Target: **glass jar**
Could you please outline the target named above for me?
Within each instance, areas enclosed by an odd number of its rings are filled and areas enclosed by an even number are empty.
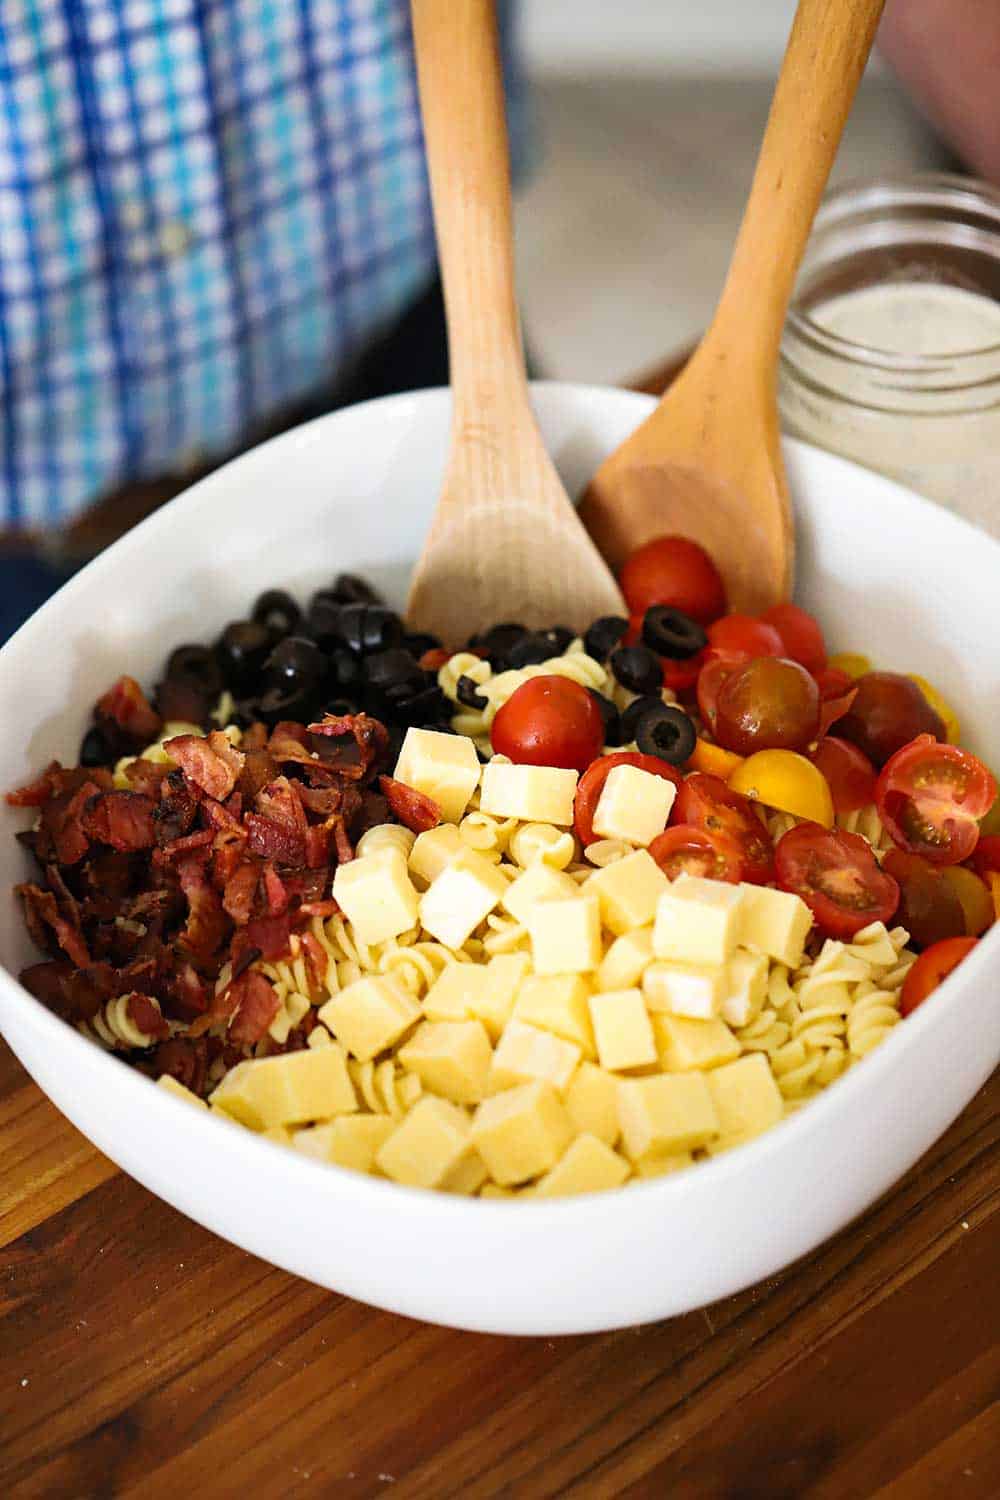
[[[787,432],[890,476],[1000,535],[1000,192],[981,182],[945,174],[922,174],[904,179],[851,184],[829,195],[818,213],[783,336],[779,388],[782,425]]]

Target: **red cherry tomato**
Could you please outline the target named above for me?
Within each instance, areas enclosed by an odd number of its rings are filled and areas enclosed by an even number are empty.
[[[743,878],[744,862],[739,845],[724,835],[693,826],[680,824],[669,828],[652,841],[648,852],[671,881],[682,873],[730,883],[739,883]]]
[[[907,975],[902,988],[900,998],[900,1009],[904,1016],[910,1015],[952,972],[977,944],[978,939],[971,937],[952,937],[934,944],[921,954]]]
[[[783,643],[783,655],[797,661],[815,675],[823,671],[827,664],[827,650],[821,627],[814,617],[793,603],[788,602],[772,606],[759,617],[777,630]]]
[[[688,776],[681,787],[674,806],[672,825],[690,825],[715,836],[720,836],[736,846],[742,858],[744,867],[742,879],[752,883],[766,884],[774,877],[774,848],[771,838],[749,799],[730,789],[721,779],[706,773],[697,772]]]
[[[814,679],[801,664],[787,659],[763,656],[739,666],[721,682],[716,698],[713,733],[723,747],[745,756],[767,749],[803,749],[818,737],[820,718],[819,692]]]
[[[691,658],[680,660],[661,657],[663,686],[669,689],[680,697],[689,697],[696,685],[702,668],[706,661],[708,653],[703,650]]]
[[[939,743],[930,734],[922,734],[891,757],[881,772],[876,787],[876,802],[881,820],[895,843],[909,852],[920,854],[935,864],[959,864],[971,855],[979,839],[978,819],[986,815],[996,798],[998,785],[989,770],[970,753],[952,745]]]
[[[711,734],[715,735],[717,699],[723,685],[733,672],[749,663],[752,659],[747,653],[736,651],[726,651],[709,648],[696,680],[697,701],[703,722]]]
[[[820,712],[819,735],[821,737],[827,734],[832,726],[849,712],[857,695],[857,691],[852,682],[840,696],[832,692],[824,694],[822,685],[818,684],[820,691]]]
[[[1000,835],[995,834],[981,836],[971,859],[972,868],[981,878],[985,878],[992,874],[1000,873]]]
[[[890,920],[899,903],[899,885],[880,868],[871,847],[863,837],[838,830],[827,830],[814,823],[801,823],[792,828],[779,840],[774,855],[779,888],[798,894],[808,905],[822,934],[847,941],[872,922]]]
[[[574,829],[584,848],[594,840],[593,818],[604,784],[611,769],[618,765],[630,765],[667,780],[680,788],[683,779],[680,772],[661,758],[633,752],[617,752],[596,758],[582,776],[577,787],[574,804]]]
[[[848,673],[838,668],[827,666],[815,674],[821,700],[836,699],[845,695],[853,688],[854,680]]]
[[[745,614],[733,613],[716,620],[708,629],[709,646],[725,651],[739,651],[751,656],[771,656],[780,657],[785,653],[781,636],[774,626]]]
[[[494,752],[505,755],[517,763],[559,767],[583,772],[599,754],[604,740],[603,718],[593,695],[579,683],[558,675],[545,675],[531,678],[518,687],[496,714],[491,728],[491,741]]]
[[[900,900],[895,919],[909,932],[911,945],[923,949],[945,938],[965,935],[967,931],[965,912],[957,891],[943,881],[941,871],[919,856],[894,848],[886,854],[882,863],[883,870],[898,882],[900,890]]]
[[[874,800],[877,774],[873,765],[856,746],[847,741],[829,735],[821,739],[811,757],[829,783],[836,813],[846,814],[872,804]]]
[[[664,536],[651,540],[632,553],[622,568],[619,581],[630,611],[641,616],[651,604],[667,604],[679,609],[705,626],[725,614],[727,603],[723,581],[711,557],[698,543],[680,536]]]
[[[857,694],[847,714],[840,720],[838,734],[858,746],[877,766],[881,766],[893,755],[919,735],[927,735],[944,742],[947,738],[945,724],[928,702],[918,685],[910,677],[888,672],[871,672],[855,680]]]

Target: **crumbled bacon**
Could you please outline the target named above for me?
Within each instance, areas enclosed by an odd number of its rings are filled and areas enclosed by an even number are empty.
[[[163,784],[170,774],[171,766],[138,757],[132,761],[124,768],[124,775],[132,790],[145,794],[155,801],[162,796]]]
[[[273,866],[268,861],[263,868],[264,893],[267,905],[268,914],[272,916],[282,915],[288,909],[289,899],[288,892]]]
[[[180,939],[195,963],[208,961],[219,947],[230,925],[219,896],[207,880],[203,863],[194,855],[178,861],[177,870],[181,888],[188,902],[189,916]]]
[[[279,765],[264,748],[248,749],[245,753],[245,760],[239,783],[239,789],[244,801],[244,805],[252,804],[263,787],[275,779],[279,771]]]
[[[139,991],[132,991],[127,996],[125,1003],[126,1016],[141,1033],[152,1040],[163,1040],[169,1035],[169,1027],[161,1012],[159,1005],[154,998]]]
[[[165,860],[181,857],[198,849],[207,847],[213,844],[215,836],[210,829],[204,829],[177,838],[165,845],[160,852]]]
[[[199,1096],[204,1092],[208,1063],[208,1039],[193,1039],[177,1037],[159,1043],[152,1054],[152,1069],[154,1077],[169,1076]]]
[[[149,703],[138,683],[131,676],[122,676],[95,706],[95,717],[98,722],[107,721],[114,725],[138,747],[143,747],[155,740],[162,726],[162,720]]]
[[[260,866],[255,861],[243,860],[234,870],[225,883],[223,898],[223,908],[237,925],[243,926],[249,921],[260,878]]]
[[[364,780],[387,752],[389,744],[389,732],[381,722],[363,713],[353,715],[326,715],[323,720],[309,726],[309,733],[316,737],[318,753],[326,765],[351,780]],[[330,740],[334,741],[332,747],[323,743]]]
[[[109,845],[120,852],[135,851],[152,847],[157,839],[154,821],[155,806],[152,799],[140,793],[127,791],[112,791],[98,794],[90,799],[83,810],[82,829],[93,840]]]
[[[59,760],[53,760],[37,780],[13,791],[7,793],[5,799],[8,805],[19,807],[43,807],[60,789],[60,775],[64,771]]]
[[[182,771],[174,768],[161,784],[160,801],[155,810],[154,817],[156,842],[162,847],[187,834],[193,826],[198,812],[199,800],[186,781]]]
[[[379,776],[379,785],[393,813],[404,826],[416,833],[427,831],[437,826],[441,820],[439,805],[429,797],[404,783],[385,776]]]
[[[50,931],[56,942],[76,967],[84,967],[90,964],[90,954],[80,931],[59,912],[55,894],[29,881],[16,887],[17,894],[22,898],[27,926],[36,945],[44,951],[51,951]]]
[[[233,791],[244,765],[244,756],[232,746],[225,734],[215,730],[206,738],[194,735],[180,735],[166,742],[164,748],[182,769],[190,782],[210,797],[222,803]]]
[[[273,962],[287,955],[290,947],[291,921],[288,912],[273,916],[264,916],[251,920],[246,926],[246,940],[252,946],[258,948],[264,961]]]
[[[280,1009],[279,997],[270,982],[257,970],[248,970],[229,987],[229,998],[233,1003],[229,1034],[232,1042],[252,1045],[261,1040],[275,1019]]]

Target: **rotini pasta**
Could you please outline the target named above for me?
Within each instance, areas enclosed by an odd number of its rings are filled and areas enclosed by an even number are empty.
[[[105,1002],[89,1022],[79,1022],[79,1031],[108,1050],[133,1050],[144,1049],[152,1045],[159,1033],[159,1028],[147,1031],[136,1016],[132,993],[127,993]],[[141,996],[145,1006],[152,1007],[157,1018],[162,1018],[159,1003],[153,997]]]

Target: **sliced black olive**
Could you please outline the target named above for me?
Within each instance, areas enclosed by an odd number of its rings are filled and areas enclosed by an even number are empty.
[[[414,692],[423,686],[425,675],[409,652],[401,647],[371,653],[364,661],[364,672],[369,682],[389,690],[398,685]]]
[[[495,667],[506,665],[509,655],[513,648],[529,634],[525,626],[516,622],[501,622],[473,638],[471,644],[484,653],[487,660]]]
[[[418,632],[409,632],[404,634],[402,644],[418,661],[427,651],[442,648],[442,642],[439,637],[430,633]]]
[[[265,664],[265,680],[269,689],[284,693],[313,691],[327,673],[327,658],[315,642],[301,636],[288,636],[274,647]]]
[[[650,708],[640,717],[635,729],[635,740],[640,753],[656,756],[677,767],[685,764],[695,749],[696,731],[691,719],[680,709],[661,702]]]
[[[400,644],[403,634],[402,623],[396,614],[379,606],[372,606],[364,604],[347,604],[341,608],[339,627],[341,639],[353,650],[362,654],[389,649]]]
[[[340,573],[329,590],[324,591],[334,597],[336,601],[342,604],[351,604],[355,603],[381,605],[381,598],[368,582],[356,575],[345,573]]]
[[[110,735],[101,726],[93,726],[86,731],[81,742],[79,753],[79,765],[88,768],[111,765],[118,758],[117,749]]]
[[[616,705],[607,697],[591,687],[589,690],[601,713],[604,724],[604,745],[616,746],[624,742],[622,735],[622,723]]]
[[[178,721],[191,724],[205,725],[219,694],[208,694],[196,681],[179,678],[169,678],[157,685],[154,697],[156,710],[164,721]]]
[[[538,633],[539,639],[549,644],[549,657],[562,655],[575,636],[574,632],[565,626],[556,625]]]
[[[262,593],[255,603],[251,614],[254,621],[265,626],[274,642],[295,632],[301,622],[302,614],[300,607],[292,596],[284,590],[272,589]]]
[[[326,702],[323,709],[324,714],[336,717],[340,717],[357,714],[357,705],[352,699],[345,697],[337,697]]]
[[[599,661],[605,661],[629,628],[629,621],[626,617],[606,616],[597,619],[589,627],[584,636],[584,644],[587,654]]]
[[[342,640],[341,620],[345,606],[334,598],[330,591],[322,591],[313,596],[304,623],[304,630],[308,637],[313,639],[327,651]]]
[[[344,645],[336,645],[330,652],[328,657],[330,673],[341,689],[352,689],[362,678],[362,659],[354,652]]]
[[[266,624],[251,620],[238,620],[228,624],[216,644],[215,653],[225,683],[238,695],[256,688],[265,661],[274,643]]]
[[[610,660],[611,671],[622,686],[637,694],[650,694],[656,692],[662,684],[662,670],[658,657],[645,646],[637,645],[617,649],[612,654]]]
[[[214,653],[210,648],[200,645],[186,644],[175,648],[168,659],[165,674],[168,680],[181,681],[193,684],[209,696],[218,695],[223,686],[222,674]]]
[[[256,716],[266,724],[272,727],[281,720],[289,720],[304,723],[311,723],[316,705],[315,686],[307,688],[292,685],[284,687],[270,687],[255,703]]]
[[[541,663],[551,658],[553,653],[550,642],[540,633],[526,633],[507,653],[507,665],[513,669]]]
[[[436,684],[423,689],[417,693],[398,702],[395,707],[400,722],[408,726],[424,727],[439,730],[446,728],[454,707],[442,691]]]
[[[658,710],[663,704],[662,697],[658,693],[639,696],[625,709],[621,716],[622,743],[630,743],[635,739],[636,731],[639,720],[648,710]]]
[[[709,644],[707,634],[700,624],[676,608],[664,605],[652,605],[646,612],[643,619],[642,636],[643,643],[658,654],[676,660],[690,659]]]
[[[470,677],[464,674],[458,677],[456,685],[456,694],[459,702],[466,706],[482,711],[488,706],[488,699],[479,692],[477,683]]]

